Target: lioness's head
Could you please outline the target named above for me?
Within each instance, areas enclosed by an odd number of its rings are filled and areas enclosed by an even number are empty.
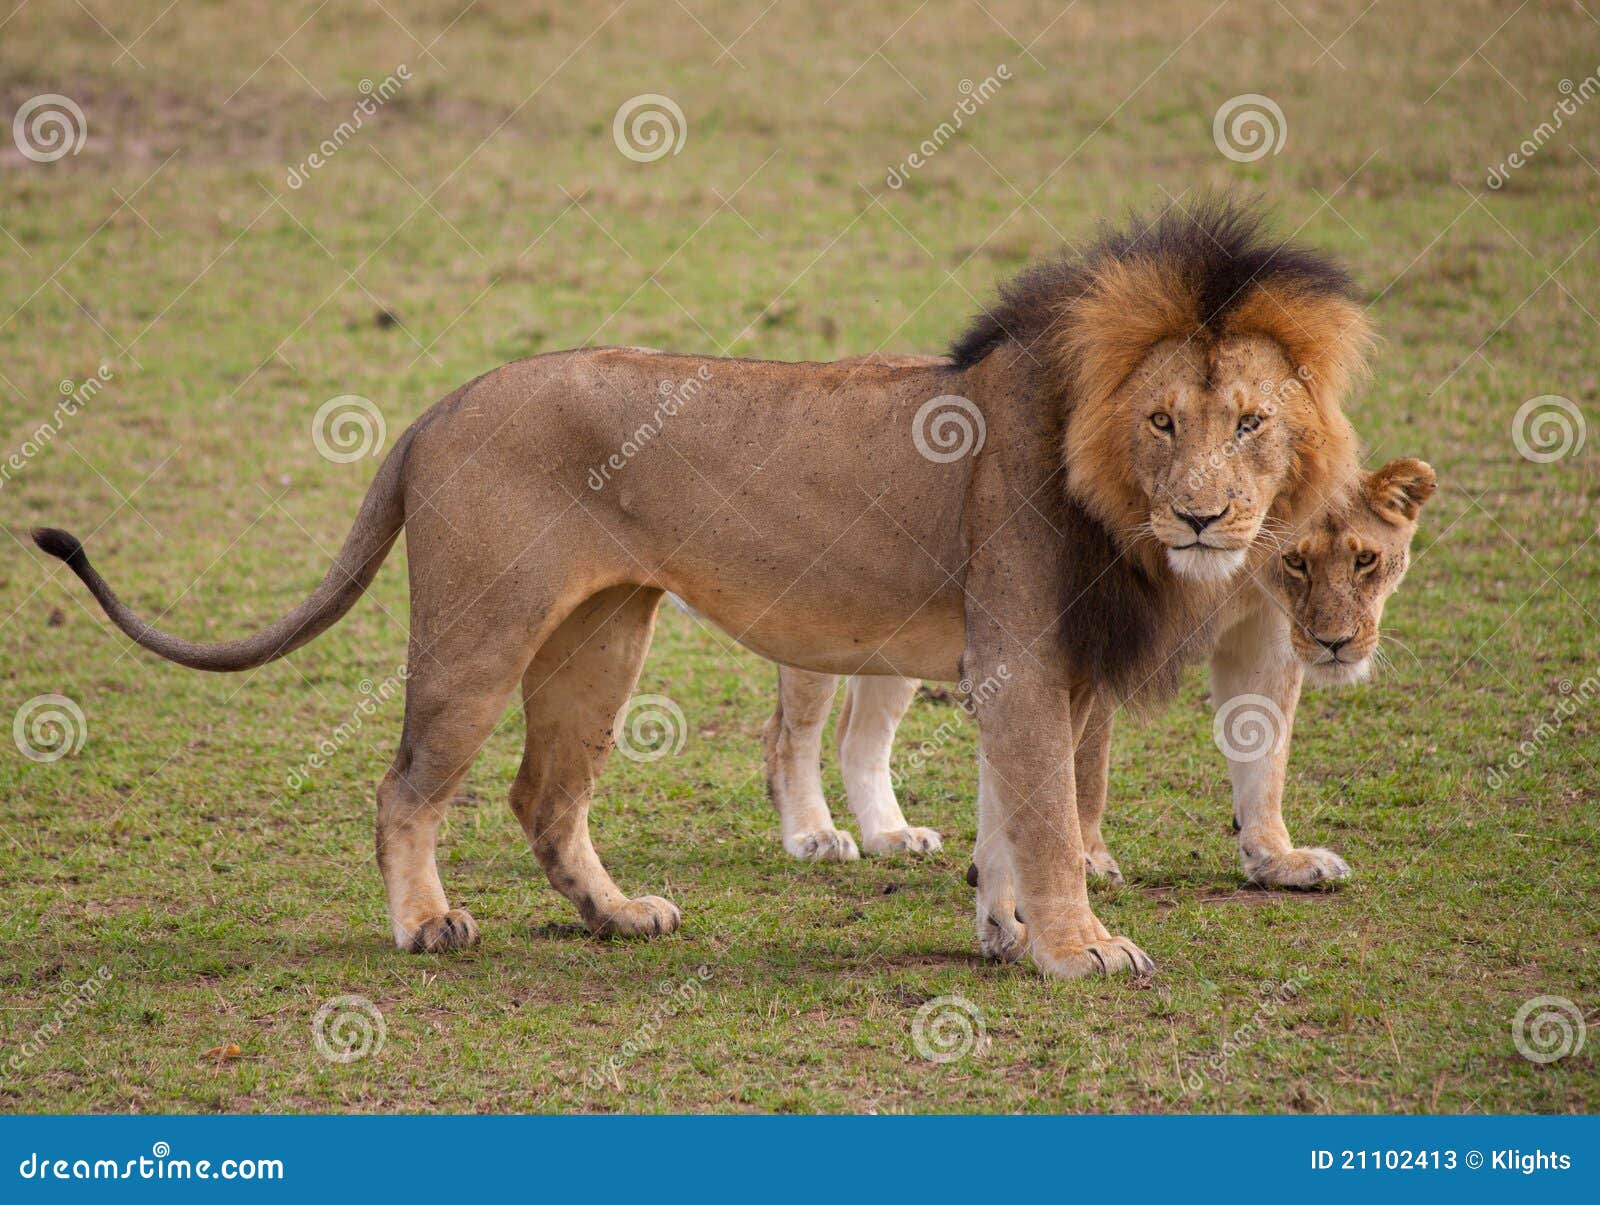
[[[1379,642],[1382,611],[1408,568],[1410,547],[1421,508],[1437,488],[1432,467],[1417,459],[1400,459],[1362,476],[1346,495],[1308,523],[1262,575],[1289,615],[1289,644],[1311,681],[1330,684],[1359,681],[1367,675]]]
[[[1233,575],[1270,517],[1292,525],[1356,473],[1355,440],[1340,407],[1351,378],[1362,369],[1371,333],[1347,273],[1327,256],[1268,237],[1259,214],[1221,201],[1187,208],[1175,206],[1157,218],[1104,234],[1087,252],[1030,270],[1003,288],[1001,301],[978,319],[951,352],[957,367],[970,366],[1007,340],[1022,346],[1038,386],[1054,394],[1062,407],[1067,490],[1125,550],[1137,547],[1181,577],[1214,581]]]

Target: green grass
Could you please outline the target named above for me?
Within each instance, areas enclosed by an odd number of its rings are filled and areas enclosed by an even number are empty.
[[[1600,1103],[1595,1034],[1581,1053],[1541,1067],[1512,1046],[1512,1015],[1541,993],[1598,1007],[1600,731],[1589,702],[1502,783],[1493,774],[1596,666],[1600,476],[1598,216],[1600,100],[1578,111],[1500,191],[1483,180],[1600,61],[1600,26],[1577,5],[1457,4],[1446,21],[1417,6],[1229,4],[889,3],[827,17],[755,0],[587,7],[437,0],[369,6],[184,3],[135,42],[163,4],[117,4],[30,3],[0,29],[0,119],[38,92],[70,94],[89,120],[81,155],[35,165],[0,140],[0,453],[18,449],[56,404],[58,383],[109,366],[113,382],[0,488],[0,721],[38,694],[67,694],[87,717],[83,748],[49,765],[0,750],[0,1107],[11,1110],[1592,1110]],[[132,604],[186,634],[218,638],[252,630],[305,594],[349,524],[375,462],[333,465],[313,450],[310,419],[325,398],[354,392],[380,405],[391,436],[448,389],[506,359],[592,341],[795,358],[942,348],[1001,277],[1124,211],[1229,188],[1263,192],[1282,226],[1349,259],[1386,337],[1374,379],[1351,413],[1374,459],[1420,454],[1440,472],[1409,580],[1388,611],[1394,666],[1373,685],[1306,698],[1286,803],[1292,833],[1343,852],[1357,875],[1344,891],[1307,897],[1242,891],[1199,673],[1167,714],[1118,738],[1107,835],[1131,882],[1094,898],[1099,915],[1161,962],[1154,982],[1056,983],[977,959],[964,871],[975,830],[972,726],[908,777],[907,815],[944,832],[945,853],[926,862],[804,866],[783,855],[761,779],[758,735],[776,682],[772,668],[668,611],[640,687],[677,700],[691,729],[679,756],[610,767],[593,817],[596,842],[625,889],[665,891],[686,909],[681,933],[647,945],[593,941],[537,869],[503,800],[520,751],[520,719],[510,712],[471,774],[441,846],[447,889],[484,924],[483,945],[464,956],[410,958],[392,950],[371,845],[372,792],[399,734],[400,702],[384,707],[297,792],[284,779],[404,657],[403,555],[344,624],[290,660],[232,679],[190,673],[131,650],[25,531],[45,521],[93,534],[95,561]],[[617,153],[611,116],[637,92],[671,94],[689,122],[682,153],[645,165]],[[1545,465],[1518,456],[1509,427],[1523,400],[1554,392],[1580,405],[1590,425],[1582,451]],[[1212,114],[1241,91],[1272,95],[1289,126],[1282,153],[1239,165],[1212,144]],[[317,1055],[311,1017],[344,992],[370,997],[386,1017],[382,1051],[344,1066]],[[918,1007],[952,993],[977,1006],[987,1040],[969,1057],[936,1065],[912,1044]],[[414,79],[300,190],[284,178],[399,63]],[[883,180],[1001,62],[1014,76],[902,190]],[[32,1036],[102,966],[108,978],[39,1050]],[[927,739],[955,710],[918,703],[901,744]],[[691,979],[690,1006],[662,1019],[659,1003]],[[1263,997],[1292,977],[1300,990],[1266,1010]],[[589,1073],[637,1045],[599,1088]]]

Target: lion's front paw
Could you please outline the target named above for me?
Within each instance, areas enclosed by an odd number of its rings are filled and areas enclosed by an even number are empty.
[[[676,931],[681,923],[681,912],[677,905],[661,897],[643,896],[626,902],[599,918],[593,928],[597,935],[611,937],[649,937],[666,935]]]
[[[831,862],[842,862],[860,859],[860,855],[854,840],[847,831],[829,829],[795,834],[785,838],[783,844],[786,851],[796,858],[803,860]]]
[[[1125,937],[1110,936],[1082,944],[1075,941],[1036,943],[1031,952],[1035,964],[1046,977],[1069,979],[1129,972],[1141,976],[1154,975],[1156,967],[1152,959]]]
[[[942,848],[942,840],[939,833],[929,828],[907,827],[906,828],[863,836],[863,846],[869,854],[878,855],[906,852],[917,854],[935,853]]]
[[[1086,871],[1090,877],[1105,879],[1116,886],[1124,883],[1124,877],[1117,862],[1108,849],[1103,845],[1093,849],[1087,849],[1084,854]]]
[[[444,914],[424,920],[410,933],[404,948],[413,953],[443,953],[451,950],[468,948],[477,944],[480,939],[479,927],[470,913],[463,909],[452,909]]]
[[[1350,877],[1351,871],[1346,862],[1336,854],[1324,848],[1299,848],[1280,853],[1252,856],[1242,851],[1241,855],[1245,876],[1251,882],[1265,886],[1303,890],[1325,888]]]

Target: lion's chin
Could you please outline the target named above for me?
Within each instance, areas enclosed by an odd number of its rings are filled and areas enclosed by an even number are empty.
[[[1221,582],[1231,578],[1244,564],[1247,556],[1245,549],[1220,549],[1197,544],[1181,548],[1167,548],[1168,565],[1176,575],[1198,582]]]
[[[1354,662],[1336,662],[1324,661],[1304,665],[1305,678],[1310,684],[1318,686],[1336,686],[1351,685],[1365,680],[1370,675],[1372,660],[1370,655]]]

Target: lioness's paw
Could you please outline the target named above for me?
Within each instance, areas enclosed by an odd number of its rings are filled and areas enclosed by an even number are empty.
[[[681,923],[681,912],[677,905],[661,897],[643,896],[626,902],[600,918],[594,929],[599,936],[634,937],[649,937],[669,934],[677,930]]]
[[[1300,848],[1281,853],[1253,857],[1240,853],[1247,880],[1264,886],[1303,890],[1325,888],[1350,877],[1351,871],[1346,862],[1336,854],[1324,848]]]
[[[1117,862],[1108,849],[1102,846],[1096,849],[1086,850],[1084,855],[1086,871],[1090,877],[1105,879],[1115,885],[1122,885],[1125,880]]]
[[[786,852],[801,860],[832,862],[842,862],[860,859],[860,855],[853,839],[848,832],[840,830],[820,830],[811,832],[795,834],[785,838],[783,844]]]
[[[1141,976],[1153,975],[1156,968],[1152,959],[1125,937],[1113,936],[1084,944],[1061,942],[1050,945],[1036,944],[1031,952],[1035,964],[1046,977],[1072,979],[1095,975],[1107,975],[1128,972]]]
[[[879,855],[907,852],[918,854],[935,853],[943,847],[940,833],[928,828],[908,827],[877,834],[864,834],[862,843],[868,854]]]
[[[441,953],[456,949],[470,948],[480,941],[479,927],[470,913],[463,909],[453,909],[442,915],[427,919],[412,931],[404,948],[413,953]]]

